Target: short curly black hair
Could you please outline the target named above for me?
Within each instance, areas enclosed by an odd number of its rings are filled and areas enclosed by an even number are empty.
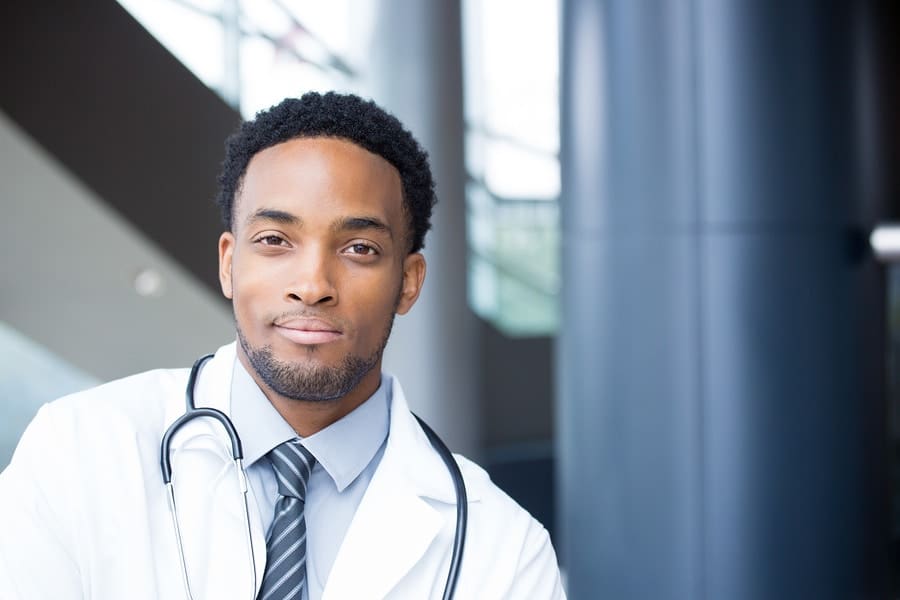
[[[216,199],[226,228],[232,230],[234,205],[248,165],[253,156],[265,149],[293,139],[321,137],[344,139],[382,157],[397,169],[401,178],[404,212],[408,215],[409,229],[409,253],[417,252],[423,248],[425,235],[431,226],[430,219],[436,199],[433,179],[427,154],[398,119],[374,103],[351,94],[309,92],[298,98],[289,98],[267,110],[259,112],[253,120],[245,122],[226,142],[226,154],[218,180],[219,188]]]

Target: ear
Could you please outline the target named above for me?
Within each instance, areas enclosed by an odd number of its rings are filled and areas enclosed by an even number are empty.
[[[424,256],[420,253],[411,253],[404,259],[403,270],[403,280],[400,298],[396,312],[401,315],[406,314],[412,307],[416,301],[422,288],[426,272],[426,262]]]
[[[226,231],[222,233],[219,239],[218,249],[219,263],[219,275],[220,283],[223,295],[229,299],[233,299],[232,265],[233,253],[235,245],[235,239],[231,232]]]

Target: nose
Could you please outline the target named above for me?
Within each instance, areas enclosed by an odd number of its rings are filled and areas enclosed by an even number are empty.
[[[333,282],[329,257],[327,252],[312,248],[308,248],[298,254],[297,260],[292,262],[291,266],[292,274],[289,285],[285,288],[285,297],[288,302],[294,303],[299,302],[309,306],[333,304],[337,302],[337,290]]]

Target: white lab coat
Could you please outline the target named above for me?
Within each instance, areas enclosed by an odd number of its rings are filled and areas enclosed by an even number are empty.
[[[159,446],[163,430],[183,412],[187,370],[156,370],[116,381],[45,405],[27,429],[9,467],[0,476],[0,599],[9,600],[124,599],[179,599],[185,596],[174,533],[159,467]],[[448,569],[455,526],[455,493],[447,470],[411,414],[399,384],[394,379],[390,432],[385,452],[343,541],[324,589],[322,600],[413,599],[441,598]],[[175,438],[172,451],[179,515],[194,598],[255,599],[242,505],[226,436],[218,425],[207,419],[192,421]],[[469,525],[457,595],[461,599],[564,599],[555,555],[546,530],[491,482],[483,470],[463,457],[457,457],[466,482],[469,502]],[[196,403],[229,412],[231,376],[235,350],[232,344],[221,348],[202,370],[196,389]],[[264,533],[251,489],[249,502],[258,587],[264,572],[266,555]]]

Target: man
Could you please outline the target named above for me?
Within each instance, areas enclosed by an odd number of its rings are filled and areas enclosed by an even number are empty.
[[[443,594],[456,527],[456,496],[449,473],[410,412],[399,383],[380,368],[394,316],[411,310],[425,278],[426,263],[421,253],[434,201],[433,182],[425,153],[397,120],[373,104],[352,96],[310,94],[260,113],[228,141],[218,198],[227,229],[218,242],[221,291],[233,302],[237,342],[222,348],[200,370],[195,386],[188,386],[188,371],[150,371],[59,400],[42,408],[24,435],[10,465],[0,476],[0,598],[242,598],[289,599],[439,598]],[[555,555],[545,529],[490,482],[481,468],[459,456],[468,496],[468,527],[456,598],[563,598]],[[226,430],[212,418],[194,419],[175,432],[163,460],[171,459],[178,520],[173,522],[158,463],[163,432],[184,413],[185,388],[193,388],[196,406],[216,408],[229,416],[241,438],[249,487],[245,505]]]

